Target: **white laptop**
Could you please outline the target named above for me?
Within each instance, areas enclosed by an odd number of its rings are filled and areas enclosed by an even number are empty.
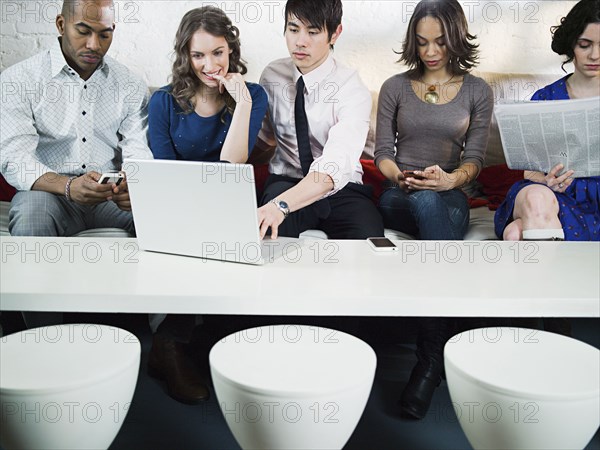
[[[252,165],[163,160],[141,160],[125,159],[122,169],[126,172],[139,248],[144,250],[250,264],[265,264],[286,253],[292,253],[300,250],[301,241],[293,238],[284,238],[259,240],[256,193]]]

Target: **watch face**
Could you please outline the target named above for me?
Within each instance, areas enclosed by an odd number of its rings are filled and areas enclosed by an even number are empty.
[[[289,208],[288,204],[284,201],[279,201],[278,204],[281,209],[287,209],[285,210],[289,209]]]

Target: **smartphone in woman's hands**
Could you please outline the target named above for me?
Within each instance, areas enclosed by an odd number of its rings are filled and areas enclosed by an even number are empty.
[[[415,171],[407,170],[405,170],[402,172],[405,178],[409,178],[410,177],[419,180],[425,179],[427,178],[420,174],[416,174]]]

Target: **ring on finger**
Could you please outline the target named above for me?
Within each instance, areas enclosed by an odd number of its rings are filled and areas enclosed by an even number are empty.
[[[564,182],[563,184],[562,182],[558,184],[558,187],[562,189],[564,186]]]

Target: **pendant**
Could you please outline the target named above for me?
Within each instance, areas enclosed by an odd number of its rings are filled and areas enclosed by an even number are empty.
[[[424,100],[428,103],[433,104],[437,104],[439,100],[439,96],[437,92],[434,90],[435,91],[430,91],[426,92],[424,96]]]

